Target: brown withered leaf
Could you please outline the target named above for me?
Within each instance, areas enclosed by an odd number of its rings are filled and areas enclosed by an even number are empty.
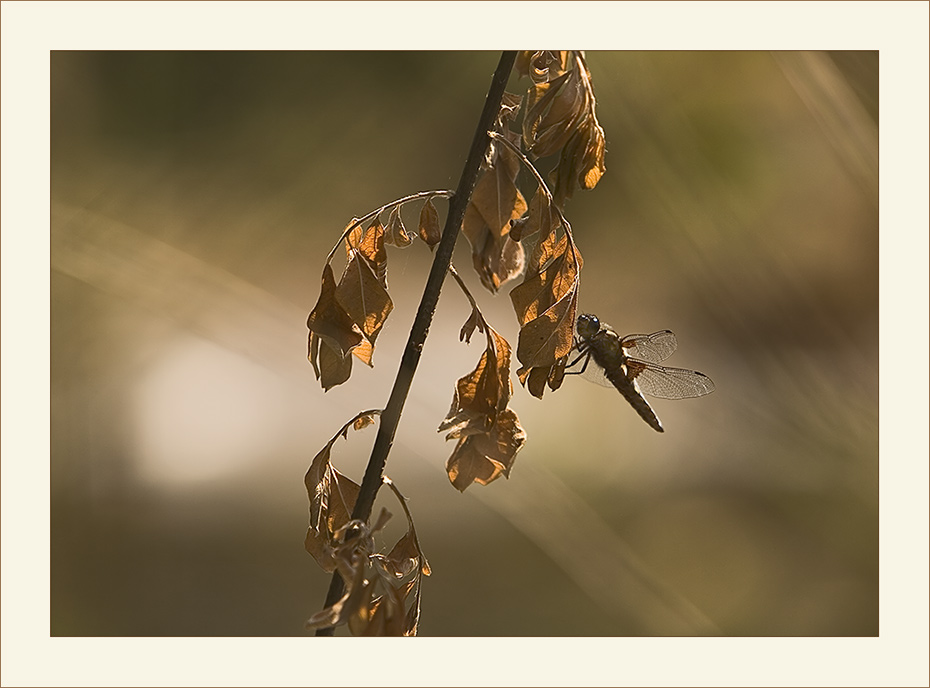
[[[571,251],[565,235],[552,247],[550,234],[537,248],[531,263],[531,267],[522,283],[513,289],[510,294],[511,300],[519,322],[523,326],[540,315],[576,287],[582,262],[580,254],[577,250]],[[536,263],[549,258],[548,266],[537,272]]]
[[[550,370],[556,366],[550,367],[534,367],[526,369],[522,368],[518,371],[518,375],[529,392],[534,396],[541,399],[544,394],[546,382],[549,376]]]
[[[577,301],[577,291],[573,288],[537,317],[527,322],[520,330],[517,349],[517,356],[522,365],[522,369],[553,366],[558,359],[568,355],[573,345],[574,324]]]
[[[528,152],[535,157],[545,157],[558,153],[588,115],[587,107],[588,103],[586,87],[579,70],[572,70],[551,81],[535,84],[528,93],[527,114],[523,123],[523,140]]]
[[[461,437],[446,464],[446,470],[452,483],[458,490],[463,491],[474,482],[485,485],[502,476],[508,477],[516,455],[525,443],[526,436],[515,413],[508,408],[498,414],[496,421],[487,433],[470,435]]]
[[[562,150],[559,163],[551,175],[553,194],[557,202],[561,203],[570,198],[576,186],[586,190],[593,189],[606,171],[604,162],[605,152],[605,143],[604,132],[592,114],[572,136]]]
[[[333,553],[336,532],[349,522],[360,489],[359,485],[333,468],[330,462],[330,453],[334,440],[331,440],[315,457],[305,477],[305,484],[310,502],[310,522],[305,542],[306,549],[326,572],[332,572],[336,567],[336,561]]]
[[[349,600],[346,604],[349,613],[343,615],[352,634],[356,636],[364,634],[370,626],[371,618],[373,614],[373,598],[375,591],[374,580],[362,580],[360,584],[354,585],[349,595]]]
[[[541,399],[547,386],[554,391],[560,388],[564,377],[565,369],[569,356],[558,358],[554,365],[519,369],[517,373],[521,382],[532,395]]]
[[[363,336],[361,329],[356,325],[353,319],[336,297],[337,288],[331,266],[326,264],[323,270],[321,292],[317,303],[309,315],[307,325],[310,330],[344,355],[361,343]]]
[[[368,606],[366,597],[370,596],[370,587],[365,579],[366,568],[364,560],[360,560],[352,576],[348,579],[346,592],[337,602],[315,614],[304,625],[309,630],[313,630],[341,625],[345,623],[353,616],[357,615],[363,609],[367,612]]]
[[[593,189],[606,171],[604,160],[605,156],[605,135],[602,128],[595,119],[589,128],[582,161],[578,174],[579,184],[582,189],[588,190]]]
[[[463,325],[460,331],[460,340],[469,343],[475,329],[478,328],[480,332],[484,332],[484,328],[483,319],[478,311],[473,307],[469,317]]]
[[[418,542],[414,531],[408,530],[395,545],[383,561],[387,572],[398,579],[405,577],[419,568],[419,563],[421,555]]]
[[[351,376],[352,362],[352,357],[336,350],[314,333],[310,332],[309,358],[317,378],[320,382],[325,391],[345,382]]]
[[[530,76],[534,82],[548,81],[562,74],[567,68],[569,56],[569,51],[519,51],[515,63],[515,69],[520,76]]]
[[[538,233],[544,238],[548,236],[562,224],[557,213],[554,213],[548,197],[542,189],[538,189],[530,202],[526,215],[517,220],[511,222],[510,238],[514,241],[521,241]]]
[[[457,444],[446,464],[447,473],[453,485],[461,491],[474,482],[486,485],[501,475],[508,475],[516,454],[525,442],[525,435],[514,412],[508,406],[512,391],[510,376],[511,349],[506,340],[490,327],[486,326],[487,345],[474,371],[458,380],[449,413],[439,428],[439,432],[448,431],[445,439],[458,439]]]
[[[488,344],[475,369],[457,381],[451,409],[439,427],[440,432],[448,430],[447,439],[452,439],[464,435],[486,432],[492,427],[498,414],[505,409],[512,394],[512,386],[509,375],[510,371],[511,350],[509,344],[493,328],[487,327]]]
[[[549,388],[554,391],[560,388],[563,381],[568,360],[568,356],[565,356],[558,359],[551,369],[546,381]]]
[[[356,251],[364,234],[364,230],[361,224],[357,224],[347,235],[345,232],[347,229],[359,221],[359,218],[353,218],[346,227],[344,231],[345,238],[344,240],[347,260],[351,259],[355,250]]]
[[[510,123],[514,121],[522,105],[523,100],[523,96],[504,91],[502,99],[501,108],[496,121],[496,128],[503,131]]]
[[[497,146],[493,165],[483,170],[465,212],[462,231],[471,244],[474,266],[484,286],[495,293],[503,284],[519,275],[523,268],[524,254],[522,246],[518,242],[509,240],[511,221],[519,218],[526,212],[527,204],[515,182],[520,164],[513,152],[503,146]]]
[[[529,260],[525,280],[537,275],[546,265],[558,255],[564,253],[568,245],[567,238],[564,233],[559,237],[555,227],[549,233],[541,236],[533,250]]]
[[[404,600],[399,591],[391,585],[383,585],[383,593],[376,603],[371,605],[371,613],[367,625],[358,632],[353,631],[354,635],[371,636],[404,636],[406,627]]]
[[[370,267],[384,288],[387,289],[387,253],[385,247],[386,232],[378,217],[376,218],[366,231],[358,246],[358,251],[368,262]]]
[[[349,428],[361,429],[372,423],[379,411],[370,411],[359,414],[340,429],[315,456],[305,476],[305,485],[310,503],[309,527],[305,543],[306,548],[324,570],[331,572],[336,568],[335,550],[338,546],[337,535],[351,521],[351,514],[358,496],[360,486],[335,469],[331,463],[331,449],[339,437],[347,438]]]
[[[375,414],[364,414],[359,416],[353,421],[352,425],[353,429],[357,431],[361,430],[375,423]]]
[[[432,247],[439,243],[441,236],[441,232],[438,213],[432,201],[432,198],[427,198],[421,210],[419,220],[419,236],[426,244]]]
[[[393,303],[387,291],[372,269],[371,263],[359,250],[351,258],[336,289],[335,298],[364,337],[351,352],[370,367],[375,341],[393,307]]]
[[[413,604],[409,607],[405,618],[404,631],[404,636],[416,636],[418,631],[418,624],[420,612],[420,585],[416,584],[416,591]],[[407,588],[405,595],[405,599],[409,596],[410,588]]]
[[[402,219],[399,207],[395,207],[391,212],[388,219],[386,235],[384,240],[386,244],[393,245],[402,248],[409,246],[412,242],[413,238],[407,231]]]

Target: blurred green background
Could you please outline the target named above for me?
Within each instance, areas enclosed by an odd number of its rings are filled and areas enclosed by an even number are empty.
[[[624,333],[673,329],[680,347],[668,364],[699,369],[714,378],[718,391],[700,400],[654,402],[667,433],[650,430],[615,392],[575,378],[539,402],[517,385],[512,403],[529,435],[509,480],[455,492],[442,467],[453,446],[437,433],[457,378],[474,368],[482,346],[457,342],[469,306],[450,283],[444,292],[386,471],[406,495],[434,575],[424,581],[422,635],[878,635],[878,53],[591,52],[587,55],[607,142],[607,173],[594,192],[577,193],[566,209],[586,261],[579,303]],[[389,280],[396,307],[378,342],[374,370],[357,365],[350,383],[323,394],[306,359],[306,315],[316,301],[324,258],[348,220],[410,192],[456,185],[498,54],[483,52],[52,52],[51,635],[138,636],[304,636],[303,621],[320,607],[329,579],[303,550],[308,503],[302,479],[313,455],[356,411],[385,404],[431,258],[421,245],[389,253]],[[464,239],[455,259],[491,323],[515,345],[517,326],[505,292],[494,299],[477,285]],[[359,480],[375,433],[369,429],[337,443],[333,457],[339,468]]]

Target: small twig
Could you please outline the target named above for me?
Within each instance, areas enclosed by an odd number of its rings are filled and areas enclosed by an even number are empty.
[[[455,269],[454,265],[450,264],[449,268],[449,272],[457,283],[469,302],[473,309],[481,316],[480,310],[477,305],[477,302],[464,283],[461,277]]]
[[[439,297],[442,285],[449,268],[456,241],[462,225],[467,205],[471,198],[490,139],[488,133],[499,113],[505,88],[516,57],[516,51],[504,51],[493,77],[458,186],[450,202],[442,237],[438,245],[424,291],[402,358],[389,400],[382,414],[378,432],[352,515],[353,519],[365,521],[369,519],[376,495],[382,483],[383,470],[393,442],[405,401],[417,367]],[[335,572],[323,607],[329,607],[341,598],[344,588],[343,578]],[[334,627],[317,630],[317,635],[334,635]]]
[[[455,192],[451,190],[435,190],[420,192],[403,197],[384,205],[360,218],[356,218],[344,231],[328,255],[325,263],[330,263],[338,250],[341,244],[356,227],[390,209],[421,198],[443,197],[448,198],[454,196]]]

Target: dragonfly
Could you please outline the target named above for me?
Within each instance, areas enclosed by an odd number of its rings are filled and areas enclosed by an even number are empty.
[[[566,368],[582,363],[582,367],[577,371],[568,370],[569,374],[579,374],[596,383],[617,389],[647,423],[659,433],[665,430],[655,412],[645,398],[643,393],[662,399],[680,399],[704,396],[715,390],[715,385],[708,376],[693,370],[665,367],[658,364],[668,358],[677,348],[677,338],[671,330],[665,330],[649,334],[632,334],[621,337],[615,330],[592,314],[581,314],[576,321],[577,339],[574,347],[579,354]]]

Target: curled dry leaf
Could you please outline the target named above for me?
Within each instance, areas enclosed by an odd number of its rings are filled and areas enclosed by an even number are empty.
[[[474,371],[458,380],[449,413],[439,428],[439,432],[448,431],[445,439],[458,439],[457,444],[445,467],[453,485],[462,492],[475,481],[485,485],[503,475],[508,476],[516,455],[525,442],[526,436],[515,413],[507,407],[513,390],[510,380],[510,345],[492,328],[485,325],[487,345]]]
[[[509,240],[511,222],[521,217],[527,209],[526,201],[516,184],[520,163],[514,153],[504,146],[494,146],[492,165],[482,171],[465,212],[462,231],[471,244],[474,267],[484,286],[495,293],[503,284],[519,275],[524,265],[523,247],[518,242]],[[512,132],[505,131],[504,135],[513,138]]]
[[[514,241],[521,241],[538,233],[544,238],[548,237],[552,232],[560,226],[561,222],[557,213],[553,211],[549,198],[542,189],[538,189],[529,204],[527,214],[519,219],[511,222],[510,238]]]
[[[387,289],[387,254],[385,246],[386,238],[386,230],[377,217],[369,227],[357,247],[357,253],[364,257],[384,288]]]
[[[320,298],[306,321],[310,332],[308,345],[308,357],[325,391],[344,382],[351,376],[351,353],[371,367],[375,341],[393,307],[393,303],[387,291],[387,255],[385,247],[386,230],[377,217],[365,232],[359,225],[345,236],[347,264],[337,286],[330,263],[324,266]]]
[[[331,267],[328,263],[323,269],[321,292],[318,301],[308,318],[307,325],[310,330],[308,346],[308,357],[321,384],[326,390],[345,381],[351,372],[351,361],[348,357],[348,353],[361,344],[365,338],[362,331],[336,297],[337,288]]]
[[[346,586],[345,594],[334,604],[311,617],[306,625],[309,630],[346,624],[353,635],[385,636],[416,635],[419,617],[422,576],[430,574],[429,566],[421,550],[412,518],[404,497],[392,482],[385,478],[384,483],[388,485],[400,502],[408,521],[408,529],[386,556],[374,552],[374,534],[383,528],[390,516],[384,508],[373,528],[359,521],[349,521],[333,534],[339,541],[345,531],[352,528],[355,536],[336,543],[331,548],[334,560]],[[360,416],[345,425],[337,436],[344,435],[349,427],[357,427],[365,416]]]
[[[385,238],[384,240],[386,244],[393,245],[402,248],[409,246],[412,242],[413,238],[407,231],[402,219],[399,207],[395,207],[391,212],[389,216]]]
[[[370,366],[375,341],[393,307],[393,303],[386,289],[374,271],[372,264],[361,251],[355,253],[347,265],[336,291],[336,298],[364,336],[359,345],[351,351],[354,355]]]
[[[436,209],[431,198],[427,198],[421,210],[419,220],[419,236],[431,248],[438,244],[441,238],[441,234],[438,211]]]
[[[521,364],[517,374],[520,380],[535,397],[542,398],[546,385],[555,390],[561,385],[565,361],[573,345],[574,323],[577,306],[577,291],[582,260],[580,254],[564,233],[560,239],[556,239],[556,232],[554,228],[538,244],[531,258],[525,280],[509,294],[521,327],[517,348],[517,357]]]
[[[450,480],[457,490],[463,491],[475,481],[485,486],[502,475],[508,477],[517,453],[526,442],[526,434],[520,425],[518,417],[511,409],[507,408],[497,416],[492,426],[487,432],[462,436],[446,464],[446,469]]]
[[[523,124],[523,139],[528,153],[537,158],[546,157],[559,152],[587,115],[585,85],[577,70],[572,70],[551,81],[536,84],[528,91],[528,109]]]
[[[582,53],[540,51],[521,54],[517,62],[517,72],[531,77],[534,83],[527,92],[527,112],[522,125],[523,142],[529,154],[537,158],[559,154],[559,163],[551,175],[554,199],[560,206],[571,196],[575,188],[593,189],[605,171],[605,134],[597,120],[595,109],[596,102],[589,72]]]
[[[605,152],[605,138],[604,131],[592,116],[571,138],[562,150],[559,163],[552,175],[554,196],[560,203],[570,197],[576,185],[585,190],[593,189],[606,171],[604,162]]]
[[[336,554],[339,547],[338,535],[350,524],[352,512],[360,490],[360,486],[334,468],[330,460],[332,447],[340,436],[346,437],[349,427],[361,428],[371,423],[378,412],[367,412],[357,416],[344,426],[315,456],[305,476],[305,485],[310,503],[310,519],[305,544],[307,550],[325,571],[332,572],[337,568],[338,563]]]
[[[570,55],[570,51],[520,51],[517,56],[515,64],[515,69],[520,76],[528,76],[535,82],[549,81],[565,72],[567,68]]]

